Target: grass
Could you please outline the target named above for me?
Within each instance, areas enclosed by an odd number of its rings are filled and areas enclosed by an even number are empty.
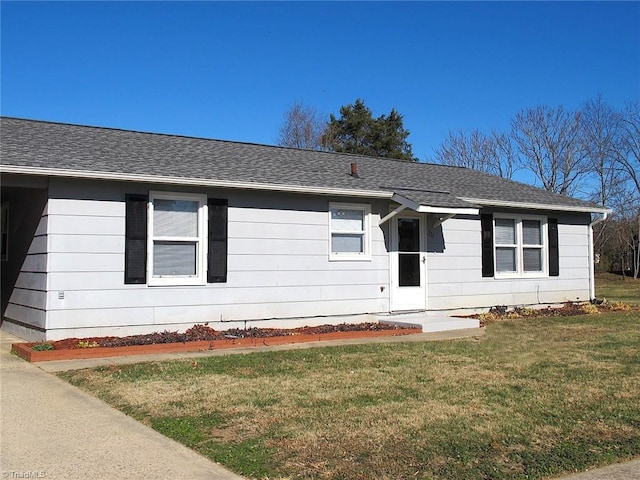
[[[599,298],[605,298],[610,301],[617,301],[632,304],[640,305],[640,279],[636,279],[628,277],[624,278],[620,275],[608,273],[598,273],[595,278],[596,290],[596,296]]]
[[[98,396],[142,422],[239,473],[255,478],[330,479],[535,479],[578,471],[640,455],[640,315],[639,311],[569,317],[502,321],[491,324],[482,340],[475,339],[441,342],[383,344],[232,355],[187,361],[145,363],[68,372],[60,375],[71,383]]]

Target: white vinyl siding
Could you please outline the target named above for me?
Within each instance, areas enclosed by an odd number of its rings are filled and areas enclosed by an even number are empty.
[[[329,260],[329,203],[327,197],[191,188],[183,191],[210,198],[228,198],[228,279],[226,283],[206,283],[195,285],[167,285],[149,288],[146,284],[124,284],[125,194],[150,195],[148,185],[127,184],[116,182],[91,182],[55,179],[52,183],[52,196],[49,201],[49,234],[47,336],[51,339],[107,335],[125,335],[167,330],[184,330],[196,323],[207,323],[217,330],[250,326],[297,326],[346,321],[339,316],[389,311],[388,289],[380,289],[389,284],[388,259],[382,230],[374,227],[369,235],[371,261],[334,262]],[[375,225],[380,211],[387,208],[386,203],[378,202],[371,205],[370,224]],[[153,192],[158,192],[164,186],[153,186]]]
[[[427,252],[428,306],[430,310],[457,311],[464,309],[489,308],[498,305],[532,305],[562,303],[569,301],[584,301],[589,300],[588,225],[590,220],[588,214],[558,213],[558,231],[560,275],[555,277],[533,273],[519,276],[501,274],[488,278],[482,276],[480,223],[478,217],[460,215],[443,223],[442,231],[428,227]],[[523,218],[535,218],[535,215],[523,215]],[[543,240],[547,236],[543,230]]]
[[[348,204],[331,204],[329,211],[330,249],[330,260],[371,260],[369,241],[370,237],[370,205]]]
[[[197,285],[205,283],[205,230],[206,196],[200,195],[158,192],[151,192],[149,201],[148,258],[149,285]]]
[[[193,285],[168,285],[161,288],[150,288],[143,284],[124,285],[125,194],[149,195],[149,185],[115,182],[96,182],[52,178],[48,206],[36,235],[37,239],[26,261],[16,287],[26,289],[44,288],[46,311],[23,307],[26,293],[21,293],[21,301],[10,306],[13,318],[46,328],[48,339],[143,333],[167,330],[183,330],[197,323],[207,323],[218,331],[248,325],[278,327],[330,322],[334,316],[389,312],[389,288],[388,223],[378,229],[377,221],[390,210],[385,201],[372,202],[370,218],[370,261],[330,261],[329,215],[327,197],[195,188],[184,188],[188,192],[213,198],[228,198],[228,283]],[[432,229],[434,217],[427,214],[427,286],[430,310],[449,310],[465,308],[486,308],[497,305],[521,305],[586,300],[589,296],[588,232],[589,214],[557,214],[560,257],[560,277],[526,276],[517,278],[482,278],[480,221],[478,216],[459,215]],[[42,304],[42,299],[32,299],[27,303]],[[152,189],[169,188],[158,185]]]

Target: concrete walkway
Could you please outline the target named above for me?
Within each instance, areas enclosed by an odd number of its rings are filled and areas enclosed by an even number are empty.
[[[10,354],[10,344],[21,340],[0,330],[0,477],[4,479],[20,478],[67,479],[150,479],[231,480],[244,478],[234,474],[191,450],[151,429],[41,369]]]
[[[636,480],[640,479],[640,459],[630,461],[595,469],[590,471],[561,477],[556,480]]]
[[[0,330],[0,477],[5,478],[92,479],[187,478],[191,480],[210,479],[234,480],[243,478],[231,472],[130,418],[97,399],[47,373],[106,365],[247,353],[263,350],[288,350],[351,344],[440,340],[482,336],[485,329],[469,329],[447,332],[429,333],[400,337],[325,341],[301,344],[174,354],[160,354],[102,359],[55,361],[31,364],[9,354],[11,344],[22,340]],[[640,480],[640,458],[631,461],[561,477],[561,480]]]

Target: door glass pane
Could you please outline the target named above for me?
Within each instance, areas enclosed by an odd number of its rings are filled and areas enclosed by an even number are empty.
[[[363,238],[363,234],[332,234],[331,247],[333,253],[364,253]]]
[[[170,200],[162,199],[155,199],[153,204],[154,216],[153,214],[154,230],[154,235],[159,236],[198,237],[198,209],[199,205],[197,201]]]
[[[515,254],[516,250],[515,248],[506,248],[500,247],[496,249],[496,268],[498,272],[515,272],[516,270]]]
[[[420,235],[419,226],[420,224],[419,219],[410,219],[402,218],[398,220],[398,236],[399,240],[398,245],[398,251],[403,252],[420,252]]]
[[[170,275],[178,275],[191,276],[196,275],[196,242],[171,242],[155,241],[153,251],[153,275],[157,276]]]
[[[420,277],[420,253],[416,254],[399,253],[399,286],[421,286]]]

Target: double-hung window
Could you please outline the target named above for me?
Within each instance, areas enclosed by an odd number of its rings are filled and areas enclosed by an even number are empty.
[[[371,259],[370,244],[370,206],[358,204],[331,204],[329,210],[330,250],[330,259],[335,260],[367,260]]]
[[[161,192],[151,192],[149,201],[148,270],[150,274],[149,285],[196,285],[205,283],[206,261],[206,243],[205,224],[207,199],[204,195]]]
[[[546,247],[545,243],[546,233],[546,220],[542,217],[524,217],[496,216],[494,226],[495,252],[495,270],[497,276],[533,276],[546,274]]]

